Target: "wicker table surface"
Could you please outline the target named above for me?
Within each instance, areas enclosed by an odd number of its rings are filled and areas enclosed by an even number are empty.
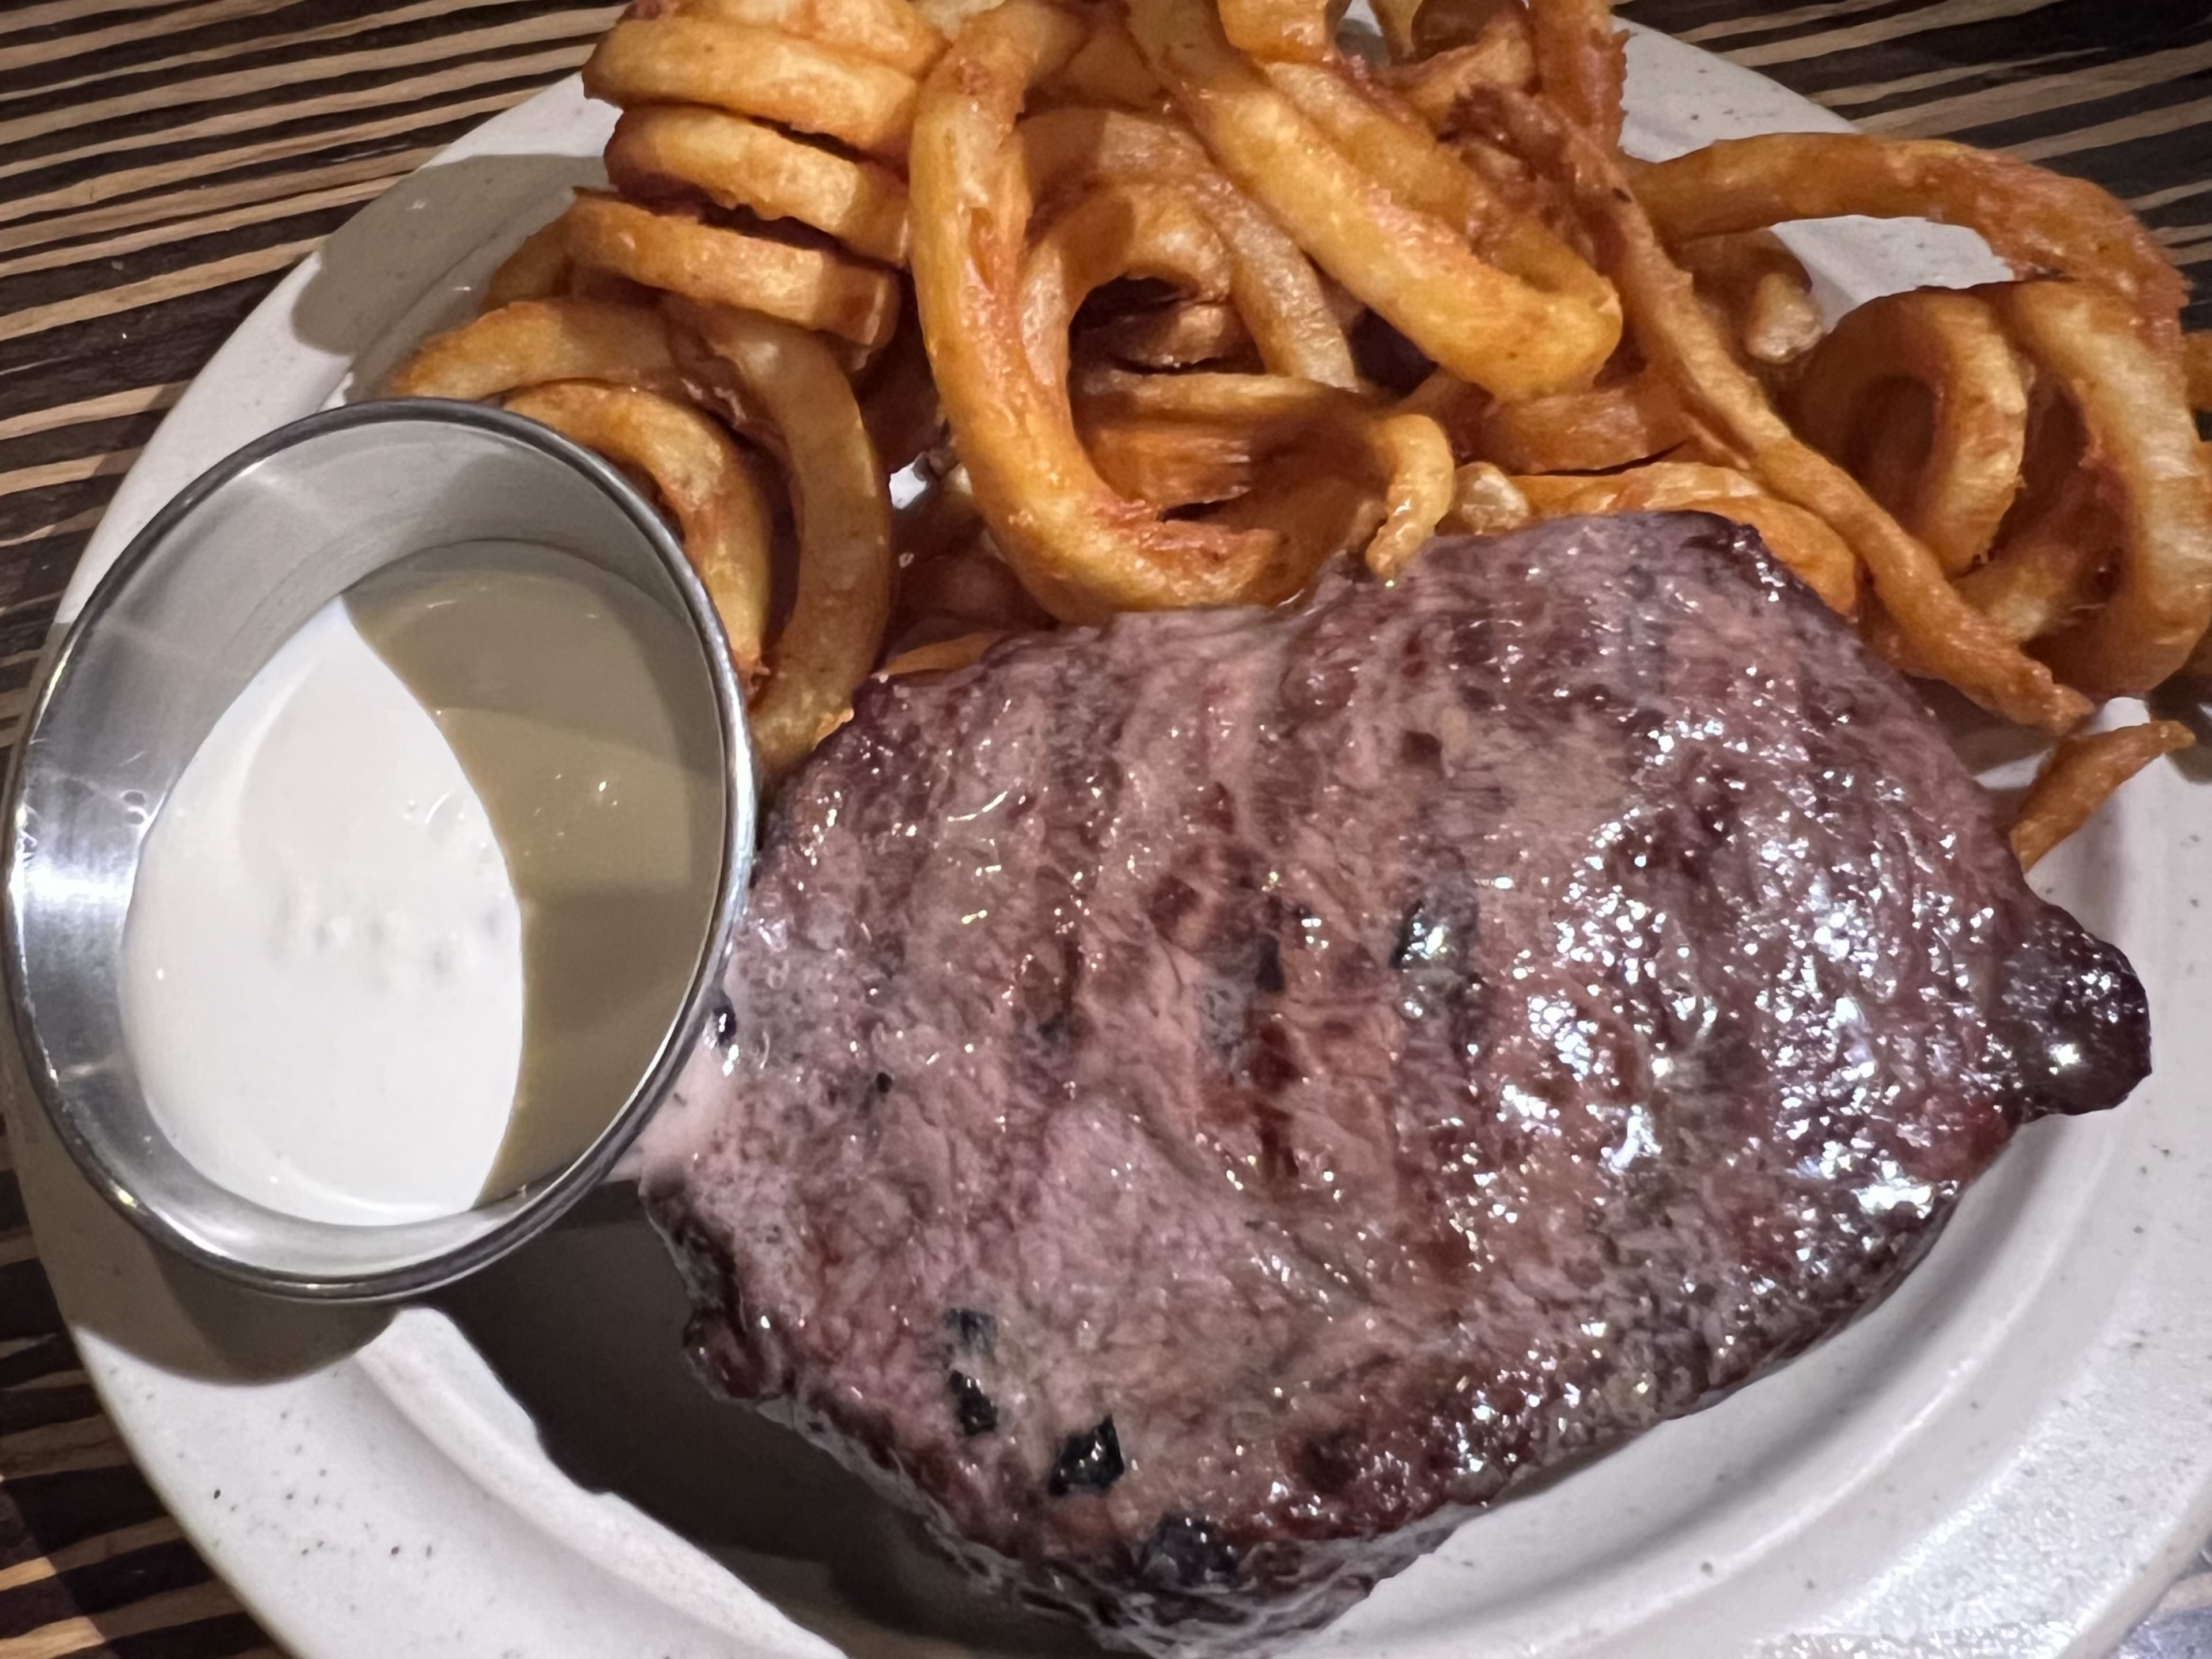
[[[288,268],[364,204],[465,131],[577,67],[615,7],[528,0],[0,0],[0,744],[12,737],[58,598],[118,481],[190,379]],[[1961,137],[2090,177],[2132,202],[2192,276],[2212,270],[2212,0],[1834,0],[1793,6],[1746,0],[1635,0],[1623,13],[1774,76],[1875,132]],[[209,1659],[275,1651],[166,1516],[99,1407],[64,1333],[0,1140],[0,1659],[115,1653],[133,1659]],[[2212,1659],[2212,1571],[2184,1580],[2123,1650],[2129,1659]]]

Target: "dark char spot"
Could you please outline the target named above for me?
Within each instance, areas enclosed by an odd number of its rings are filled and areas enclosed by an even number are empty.
[[[1139,1551],[1139,1574],[1146,1582],[1164,1589],[1194,1589],[1206,1585],[1232,1583],[1237,1576],[1238,1553],[1214,1523],[1202,1517],[1182,1514],[1164,1515]]]
[[[886,1072],[878,1071],[874,1076],[874,1086],[876,1092],[879,1095],[888,1094],[894,1086],[894,1079],[890,1074]]]
[[[975,1379],[957,1370],[948,1373],[948,1389],[951,1396],[956,1420],[963,1437],[972,1437],[994,1431],[998,1425],[998,1414],[995,1405]]]
[[[998,1326],[995,1317],[988,1313],[964,1308],[956,1308],[946,1310],[943,1322],[951,1334],[957,1350],[963,1352],[977,1353],[988,1358],[994,1352]]]
[[[1256,988],[1266,994],[1279,994],[1285,988],[1279,941],[1271,934],[1263,934],[1259,942],[1257,963],[1254,976]]]
[[[1429,732],[1408,729],[1401,733],[1400,757],[1404,764],[1417,769],[1433,772],[1442,770],[1443,744],[1439,738]]]
[[[1291,1462],[1296,1471],[1318,1494],[1333,1497],[1349,1485],[1359,1471],[1365,1437],[1358,1427],[1346,1427],[1309,1437],[1298,1446]]]
[[[726,995],[717,993],[713,1006],[708,1028],[709,1039],[717,1049],[726,1053],[734,1046],[737,1037],[737,1021],[733,1007]]]
[[[1104,1492],[1124,1474],[1124,1462],[1112,1417],[1109,1413],[1091,1430],[1066,1437],[1047,1480],[1048,1492],[1055,1498],[1079,1489]]]

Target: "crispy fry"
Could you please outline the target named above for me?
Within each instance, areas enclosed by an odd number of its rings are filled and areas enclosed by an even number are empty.
[[[1670,260],[1616,162],[1588,137],[1526,96],[1496,93],[1490,100],[1522,152],[1546,157],[1571,183],[1609,272],[1619,284],[1636,338],[1647,361],[1666,374],[1687,405],[1686,411],[1725,453],[1739,457],[1770,492],[1819,516],[1838,532],[1868,569],[1877,593],[1918,657],[1971,696],[2018,722],[2056,732],[2069,731],[2088,712],[2087,700],[2057,683],[2049,669],[2008,642],[1953,590],[1935,558],[1838,467],[1798,439],[1771,408],[1758,384],[1734,358],[1686,276]]]
[[[1044,112],[1021,124],[1019,140],[1030,190],[1039,203],[1098,183],[1153,184],[1170,179],[1197,202],[1231,258],[1231,298],[1265,366],[1271,371],[1352,389],[1359,384],[1341,320],[1332,309],[1318,274],[1290,237],[1213,167],[1195,139],[1165,122],[1115,111],[1067,109]]]
[[[1166,91],[1119,20],[1109,16],[1096,20],[1088,40],[1065,67],[1044,84],[1053,93],[1079,102],[1108,105],[1148,113],[1164,112],[1168,102]]]
[[[1397,414],[1374,423],[1368,438],[1376,459],[1387,470],[1384,521],[1368,544],[1364,556],[1370,568],[1386,580],[1395,576],[1428,541],[1455,502],[1455,471],[1452,453],[1441,428],[1429,417],[1416,414]]]
[[[1064,386],[1067,371],[1070,331],[1077,308],[1089,294],[1108,282],[1129,276],[1173,282],[1194,300],[1221,301],[1229,294],[1232,279],[1229,253],[1194,199],[1170,184],[1110,183],[1095,188],[1037,233],[1022,268],[1019,304],[1025,340],[1034,369],[1047,386]]]
[[[1082,43],[1081,25],[1042,0],[1012,0],[973,19],[923,86],[915,127],[910,178],[915,211],[913,260],[917,301],[941,394],[979,503],[1025,586],[1059,617],[1080,621],[1119,611],[1221,602],[1246,594],[1277,557],[1276,537],[1215,526],[1164,520],[1106,485],[1080,444],[1066,399],[1038,378],[1030,362],[1019,313],[1019,266],[1030,207],[1027,173],[1009,145],[1029,86],[1066,60]]]
[[[1490,23],[1475,39],[1383,71],[1382,82],[1435,131],[1448,126],[1459,106],[1479,88],[1502,88],[1527,91],[1533,87],[1535,70],[1526,15],[1516,5],[1496,12]]]
[[[1520,0],[1396,0],[1392,5],[1376,7],[1378,22],[1394,61],[1401,64],[1444,56],[1468,46],[1486,45],[1516,54],[1525,67],[1511,83],[1525,88],[1533,85],[1534,70],[1529,51],[1528,14]]]
[[[488,278],[480,311],[487,313],[518,301],[549,299],[568,292],[571,270],[563,223],[558,216],[531,234]]]
[[[735,372],[749,408],[757,409],[785,459],[800,545],[797,592],[790,616],[769,650],[766,686],[749,709],[755,750],[763,773],[773,780],[788,771],[844,716],[854,689],[872,668],[881,648],[891,601],[890,511],[884,471],[867,435],[845,373],[826,345],[806,331],[767,318],[675,300],[669,302],[672,316]]]
[[[1074,399],[1079,428],[1103,476],[1124,493],[1164,508],[1228,501],[1253,489],[1262,460],[1329,430],[1355,435],[1364,428],[1360,402],[1339,389],[1289,377],[1213,373],[1145,376],[1110,369],[1087,374]]]
[[[635,198],[647,198],[672,184],[693,188],[723,208],[746,210],[765,219],[792,219],[824,232],[866,258],[896,265],[904,264],[908,240],[906,188],[896,174],[877,164],[842,156],[727,112],[690,106],[650,106],[624,113],[605,152],[610,179],[618,191]]]
[[[878,671],[875,678],[887,679],[919,672],[945,672],[969,666],[1006,635],[996,630],[980,630],[913,647],[892,658]]]
[[[1144,368],[1181,368],[1219,362],[1250,354],[1251,338],[1232,303],[1180,301],[1169,306],[1131,313],[1095,325],[1077,337],[1076,348],[1092,347],[1098,356]]]
[[[391,396],[481,399],[552,380],[592,380],[662,390],[679,389],[663,319],[651,309],[558,297],[514,302],[425,342],[392,376],[385,390]]]
[[[581,195],[564,219],[569,254],[581,264],[604,270],[653,289],[712,304],[759,312],[808,328],[832,332],[863,346],[879,345],[890,337],[898,313],[898,289],[891,276],[817,248],[799,246],[649,210],[605,195]]]
[[[1279,603],[1303,592],[1329,558],[1365,545],[1383,521],[1384,506],[1370,467],[1349,470],[1341,465],[1346,440],[1342,434],[1332,434],[1319,446],[1293,445],[1262,465],[1250,492],[1223,506],[1212,521],[1224,527],[1259,531],[1272,538],[1273,557],[1248,597],[1261,604]]]
[[[1149,375],[1104,369],[1086,375],[1079,392],[1086,410],[1167,420],[1271,422],[1282,429],[1305,429],[1328,417],[1349,417],[1361,407],[1359,400],[1338,388],[1291,376],[1204,372],[1170,375]]]
[[[1958,580],[1959,592],[2008,638],[2022,644],[2054,634],[2094,603],[2109,554],[2087,527],[2062,521],[2050,527],[2033,530],[2002,545],[1985,563]]]
[[[1680,446],[1691,434],[1674,392],[1658,375],[1643,372],[1613,385],[1511,404],[1500,404],[1440,371],[1405,401],[1407,409],[1435,415],[1461,453],[1493,461],[1511,473],[1596,472],[1646,460]]]
[[[2026,351],[2064,392],[2087,430],[2092,464],[2115,492],[2122,527],[2120,557],[2113,590],[2095,613],[2039,648],[2067,681],[2098,695],[2148,692],[2181,666],[2212,622],[2212,489],[2179,363],[2144,341],[2126,304],[2110,290],[2089,283],[2026,283],[1996,291],[1996,302]]]
[[[1584,477],[1551,475],[1513,480],[1536,517],[1545,519],[1572,514],[1645,511],[1706,512],[1758,531],[1771,552],[1840,614],[1850,615],[1857,601],[1858,562],[1844,540],[1820,516],[1768,494],[1757,481],[1735,468],[1700,463],[1659,462],[1618,472]]]
[[[628,15],[639,19],[672,15],[772,28],[868,58],[916,77],[926,73],[945,49],[945,39],[904,0],[647,0],[647,3],[634,5]]]
[[[1329,275],[1373,308],[1443,367],[1503,397],[1528,397],[1561,389],[1593,374],[1617,340],[1617,321],[1570,297],[1551,294],[1481,260],[1455,228],[1404,204],[1327,139],[1315,124],[1253,67],[1234,57],[1204,9],[1172,0],[1131,0],[1131,30],[1209,149],[1233,179],[1262,203]]]
[[[2116,199],[2099,187],[2003,155],[1936,140],[1888,140],[1853,134],[1784,134],[1717,143],[1637,172],[1636,193],[1669,244],[1796,220],[1853,215],[1879,217],[1923,217],[1974,228],[2022,277],[2056,273],[2100,283],[2122,294],[2162,346],[2179,349],[2178,313],[2187,297],[2186,285],[2154,237]]]
[[[1333,32],[1325,0],[1218,0],[1220,26],[1229,43],[1237,50],[1257,58],[1321,62],[1328,56]]]
[[[1611,0],[1529,0],[1528,8],[1532,51],[1539,88],[1558,106],[1564,116],[1608,151],[1617,149],[1622,128],[1626,66],[1625,43],[1613,23]]]
[[[645,104],[701,104],[838,139],[862,151],[895,157],[903,154],[913,121],[917,84],[914,76],[867,58],[764,27],[681,16],[618,22],[602,40],[582,71],[587,94],[625,109]]]
[[[2028,393],[2011,344],[1988,301],[1968,294],[1927,289],[1878,299],[1852,311],[1808,361],[1793,392],[1792,410],[1802,435],[1856,475],[1909,532],[1925,543],[1950,575],[1963,574],[1986,556],[2020,489],[2027,437]],[[1923,387],[1929,411],[1924,427],[1907,424],[1876,395],[1914,386]],[[1896,477],[1881,459],[1883,434],[1902,434],[1908,463]]]
[[[1796,362],[1819,343],[1824,333],[1823,319],[1805,267],[1770,230],[1694,240],[1674,250],[1678,262],[1692,275],[1702,292],[1721,303],[1732,317],[1745,354],[1757,362],[1776,367]]]
[[[720,614],[736,665],[749,684],[759,673],[769,611],[770,515],[754,477],[735,447],[712,419],[685,404],[636,389],[571,380],[527,389],[507,399],[507,409],[551,428],[584,447],[645,474],[683,531],[684,550]]]
[[[2193,745],[2194,739],[2187,726],[2178,722],[2159,720],[2062,740],[2045,763],[2021,802],[2010,831],[2010,845],[2024,869],[2032,868],[2051,849],[2078,830],[2120,787],[2158,757]]]
[[[2184,342],[2184,364],[2191,406],[2194,412],[2212,411],[2212,334],[2196,333],[2186,336]]]
[[[1506,472],[1489,462],[1478,461],[1462,466],[1455,471],[1452,504],[1439,528],[1448,533],[1489,535],[1504,533],[1530,523],[1535,516],[1527,495]]]
[[[1011,568],[995,554],[978,520],[972,520],[963,533],[933,550],[917,550],[913,556],[916,562],[900,581],[894,613],[894,637],[904,641],[925,631],[944,637],[979,630],[1018,631],[1049,628],[1053,618],[1030,599]]]
[[[1593,319],[1608,355],[1620,333],[1620,302],[1611,285],[1537,219],[1510,204],[1481,176],[1433,137],[1411,114],[1391,107],[1336,69],[1279,63],[1267,68],[1271,82],[1338,147],[1404,205],[1459,231],[1479,256],[1544,293],[1559,296]]]
[[[1246,495],[1254,486],[1261,459],[1289,441],[1287,435],[1259,425],[1226,421],[1179,421],[1123,414],[1079,415],[1079,431],[1100,475],[1119,493],[1161,510],[1222,502]]]

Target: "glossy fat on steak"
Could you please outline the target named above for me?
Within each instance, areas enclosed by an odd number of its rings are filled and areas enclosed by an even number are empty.
[[[1699,1407],[1828,1334],[1891,1288],[2021,1121],[2117,1104],[2148,1069],[2145,1002],[2124,959],[2028,891],[1979,788],[1907,689],[1744,531],[1699,514],[1565,520],[1495,541],[1438,541],[1395,587],[1341,570],[1297,610],[1145,615],[1003,645],[970,670],[875,684],[775,807],[728,988],[731,1008],[648,1138],[647,1200],[693,1286],[696,1354],[714,1383],[796,1425],[917,1508],[945,1549],[1006,1589],[1091,1619],[1109,1639],[1163,1655],[1264,1648],[1328,1618],[1528,1473]]]

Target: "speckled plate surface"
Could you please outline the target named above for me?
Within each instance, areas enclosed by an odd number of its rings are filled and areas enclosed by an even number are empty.
[[[2033,1126],[1978,1187],[1930,1258],[1882,1309],[1778,1376],[1483,1516],[1300,1651],[1364,1659],[1633,1655],[1638,1659],[2027,1659],[2106,1651],[2211,1529],[2212,1265],[2212,1116],[2197,1099],[2212,1045],[2197,1012],[2212,868],[2193,786],[2164,770],[2051,862],[2039,884],[2130,951],[2152,991],[2158,1076],[2119,1114]],[[697,1392],[678,1360],[682,1295],[625,1193],[611,1190],[550,1237],[430,1306],[353,1314],[260,1304],[163,1260],[83,1186],[27,1098],[12,1047],[5,1056],[8,1123],[40,1251],[104,1401],[172,1510],[273,1634],[303,1659],[425,1655],[895,1656],[1080,1650],[1075,1638],[978,1605],[825,1458]],[[399,350],[465,309],[471,286],[571,183],[590,179],[611,118],[568,82],[485,125],[365,212],[276,289],[207,368],[146,449],[83,559],[64,617],[139,525],[198,471],[259,433],[371,383]],[[1655,36],[1632,46],[1631,148],[1657,155],[1741,132],[1837,126],[1834,118],[1751,74]],[[1992,270],[1971,237],[1843,221],[1791,233],[1838,306],[1916,281],[1979,281]]]

